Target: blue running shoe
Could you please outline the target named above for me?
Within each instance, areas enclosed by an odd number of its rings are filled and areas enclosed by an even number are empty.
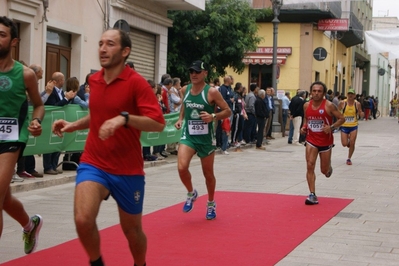
[[[207,210],[206,219],[208,220],[212,220],[216,218],[216,204],[213,200],[213,202],[208,202],[207,206]]]
[[[306,205],[315,205],[319,203],[318,200],[317,196],[313,193],[310,193],[308,197],[305,202]]]
[[[198,192],[194,189],[194,192],[192,193],[188,193],[187,195],[187,199],[183,207],[183,212],[188,213],[186,212],[190,212],[193,208],[193,204],[195,200],[196,200],[198,196]]]

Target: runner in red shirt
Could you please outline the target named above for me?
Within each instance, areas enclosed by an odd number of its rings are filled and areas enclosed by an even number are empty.
[[[303,126],[301,129],[301,134],[306,134],[306,150],[307,172],[306,176],[310,193],[309,197],[306,199],[305,204],[310,205],[318,204],[318,200],[315,191],[315,182],[316,178],[315,171],[315,166],[318,154],[320,158],[320,167],[321,171],[326,177],[330,177],[333,171],[331,164],[331,159],[332,147],[334,146],[333,131],[341,126],[345,121],[344,117],[333,103],[325,99],[327,88],[324,83],[317,81],[310,86],[311,100],[304,105],[304,121]],[[334,117],[336,118],[336,122],[332,123]]]
[[[77,173],[74,206],[74,212],[76,228],[79,238],[89,257],[91,266],[100,266],[104,265],[101,257],[99,232],[96,223],[96,219],[101,202],[111,196],[116,200],[122,229],[128,241],[135,265],[142,266],[146,264],[147,239],[142,229],[142,211],[144,195],[144,182],[143,160],[140,141],[140,131],[161,132],[166,124],[157,100],[148,82],[134,70],[124,64],[131,51],[131,41],[127,33],[116,29],[112,29],[104,32],[99,43],[99,56],[102,69],[91,76],[89,81],[91,92],[89,108],[90,112],[88,116],[74,122],[69,122],[62,120],[55,121],[53,125],[53,132],[61,137],[63,133],[90,128],[89,133]]]

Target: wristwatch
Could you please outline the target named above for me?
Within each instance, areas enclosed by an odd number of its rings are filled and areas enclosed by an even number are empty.
[[[125,122],[124,127],[126,127],[127,129],[128,125],[129,117],[129,113],[125,111],[123,111],[119,114],[125,118]]]
[[[336,129],[332,124],[331,127],[330,127],[333,132],[335,129]]]
[[[214,113],[212,113],[212,117],[215,121],[216,119],[216,114]]]
[[[35,120],[37,120],[40,125],[42,123],[42,120],[39,118],[33,118],[32,121]]]

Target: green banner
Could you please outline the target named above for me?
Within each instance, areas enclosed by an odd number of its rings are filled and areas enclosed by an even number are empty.
[[[62,107],[52,106],[45,106],[45,116],[42,122],[42,126],[43,130],[41,136],[37,137],[30,135],[23,155],[28,155],[43,154],[55,152],[68,152],[83,151],[89,129],[76,131],[72,133],[65,133],[63,138],[61,138],[52,133],[51,126],[54,121],[59,119],[63,119],[70,122],[75,121],[87,115],[89,111],[83,109],[78,105],[71,104]],[[179,113],[165,115],[166,126],[163,132],[142,132],[140,140],[143,146],[156,146],[180,141],[181,134],[181,130],[177,130],[174,126],[179,117]],[[32,118],[32,107],[29,108],[29,117]]]

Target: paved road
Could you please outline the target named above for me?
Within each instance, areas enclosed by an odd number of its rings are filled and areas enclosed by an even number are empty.
[[[330,179],[326,179],[317,168],[316,191],[318,195],[354,199],[351,204],[312,235],[281,261],[277,265],[399,265],[399,198],[397,194],[399,185],[399,125],[394,118],[380,118],[376,120],[360,122],[358,140],[352,166],[346,166],[347,148],[343,148],[339,143],[339,135],[336,134],[336,146],[333,151],[333,161],[334,173]],[[218,155],[216,161],[217,189],[227,191],[243,191],[303,195],[303,201],[308,192],[305,176],[305,168],[304,147],[289,145],[286,138],[278,138],[268,145],[266,151],[259,151],[249,147],[240,152],[230,152],[230,155]],[[73,180],[73,172],[64,172],[64,174],[54,177],[45,176],[43,179],[29,180],[21,184],[13,184],[13,191],[23,191],[14,194],[22,201],[30,214],[39,213],[44,217],[44,224],[41,232],[38,250],[44,249],[66,241],[76,237],[72,216],[73,192],[74,184],[71,182],[59,185],[54,184]],[[155,167],[146,167],[147,186],[144,210],[146,214],[171,205],[183,202],[185,198],[185,191],[179,180],[175,162],[177,157],[172,157]],[[0,263],[19,257],[24,255],[22,245],[20,226],[5,213],[3,235],[0,241]],[[98,220],[101,229],[118,223],[116,207],[113,199],[103,203]],[[206,193],[199,162],[197,158],[192,164],[191,170],[193,174],[194,183],[200,194]]]

